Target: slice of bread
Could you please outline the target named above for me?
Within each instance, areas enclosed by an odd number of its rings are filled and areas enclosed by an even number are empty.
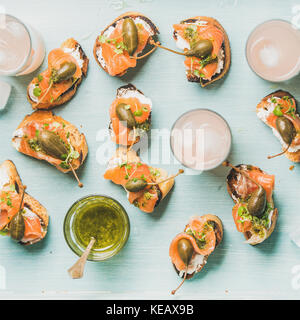
[[[79,168],[83,163],[86,157],[88,152],[88,148],[86,140],[84,134],[79,132],[79,130],[72,124],[61,117],[53,114],[53,112],[44,110],[38,110],[27,116],[22,121],[13,135],[12,142],[13,147],[18,151],[30,156],[34,157],[40,160],[44,160],[55,166],[58,170],[64,173],[71,171],[71,168],[67,169],[64,169],[60,166],[50,157],[46,160],[43,152],[34,152],[30,154],[25,150],[22,150],[21,145],[22,140],[24,140],[24,133],[22,133],[22,130],[26,125],[36,121],[46,124],[54,122],[63,123],[64,125],[63,129],[69,136],[69,141],[72,146],[79,154],[78,158],[72,160],[72,165],[75,170]]]
[[[140,13],[131,11],[133,12],[127,12],[123,14],[118,17],[109,25],[101,32],[101,35],[104,35],[107,30],[111,27],[115,27],[117,22],[120,20],[128,18],[132,18],[133,19],[138,18],[142,20],[148,25],[152,32],[152,36],[159,34],[159,30],[158,29],[150,19],[144,15]],[[97,36],[94,46],[93,52],[94,54],[95,59],[98,64],[104,71],[108,73],[107,67],[105,65],[101,60],[101,53],[99,50],[101,47],[101,43],[99,39],[99,36]],[[123,72],[117,75],[118,77],[122,76],[126,73],[128,69]],[[141,53],[138,54],[144,53],[145,50],[146,52],[147,44],[145,48]],[[148,43],[150,39],[149,37],[148,41]]]
[[[215,248],[220,244],[223,238],[223,226],[221,220],[215,215],[210,214],[207,214],[200,217],[204,219],[208,222],[213,222],[214,224],[214,229],[216,237],[216,243]],[[186,277],[186,279],[191,279],[196,274],[201,271],[206,264],[208,259],[209,255],[205,255],[207,256],[203,256],[203,261],[196,266],[195,267],[195,271],[192,273],[188,273]],[[177,269],[175,265],[173,263],[173,266],[178,275],[183,278],[185,274],[184,272],[182,273],[178,270]],[[189,224],[187,224],[184,230],[184,232],[189,228]]]
[[[297,102],[295,98],[289,92],[282,90],[278,90],[276,91],[271,93],[264,97],[257,106],[256,108],[256,112],[257,114],[258,115],[261,109],[265,108],[265,105],[268,99],[270,99],[273,97],[284,98],[282,97],[287,96],[295,100],[296,105],[295,116],[300,122],[300,116],[297,109]],[[285,156],[290,160],[294,162],[300,162],[300,150],[299,150],[295,152],[288,152],[290,151],[285,152]],[[264,123],[270,127],[272,130],[273,128],[268,123],[264,121]],[[285,150],[285,147],[282,147],[282,150]]]
[[[119,147],[116,151],[113,157],[109,160],[108,164],[108,168],[112,168],[116,166],[116,163],[136,163],[141,162],[140,158],[134,150],[127,151],[127,147]],[[175,179],[171,179],[167,181],[157,185],[158,199],[156,203],[155,207],[157,207],[161,200],[165,198],[170,191],[174,185],[175,181]],[[168,177],[169,176],[167,171],[163,169],[151,167],[149,165],[149,168],[154,170],[155,171],[160,173],[153,177],[156,183]]]
[[[225,30],[219,22],[215,19],[210,17],[204,16],[197,16],[195,17],[186,19],[186,20],[181,21],[181,23],[195,23],[198,21],[206,21],[210,23],[222,31],[224,35],[224,40],[222,46],[222,48],[224,52],[224,62],[222,70],[214,75],[212,77],[210,80],[206,79],[204,79],[194,74],[188,72],[186,73],[187,79],[190,82],[195,82],[200,83],[201,86],[204,87],[224,77],[228,71],[230,67],[231,61],[231,52],[229,39],[227,34]],[[177,39],[177,35],[176,31],[174,31],[173,36],[176,41]]]
[[[82,76],[74,82],[72,86],[59,97],[59,98],[52,102],[42,102],[37,105],[37,101],[33,101],[35,100],[31,93],[31,87],[34,86],[33,80],[28,86],[27,89],[27,98],[31,105],[33,109],[50,109],[63,104],[70,100],[75,94],[78,88],[82,81],[83,77],[87,75],[89,60],[86,55],[81,46],[77,41],[71,38],[62,43],[61,49],[73,52],[78,52],[79,57],[82,62],[81,71],[82,69]]]
[[[129,84],[122,86],[121,87],[117,89],[116,99],[122,98],[125,97],[130,93],[136,94],[137,97],[137,99],[139,94],[143,95],[145,98],[145,96],[142,91],[138,90],[133,84],[129,83]],[[115,135],[113,131],[112,124],[112,123],[110,120],[109,126],[109,130],[112,140],[115,141]],[[141,137],[140,135],[137,135],[134,144],[135,144],[139,142]],[[151,126],[151,111],[148,120]],[[141,130],[140,129],[140,134],[143,134],[143,131],[144,131],[145,134],[145,130]],[[152,108],[152,101],[150,107]],[[133,135],[133,130],[131,130],[131,131]]]
[[[271,219],[271,223],[269,229],[268,227],[266,235],[263,239],[257,236],[250,231],[245,232],[243,233],[247,243],[254,245],[261,243],[267,239],[272,233],[274,230],[278,216],[278,211],[276,207],[275,209],[273,198],[272,199],[272,206],[274,207]],[[231,198],[233,199],[234,203],[238,203],[242,198],[238,191],[236,187],[237,185],[240,173],[236,172],[236,170],[232,169],[231,169],[227,177],[227,190]],[[246,170],[249,165],[241,164],[235,167],[239,168],[243,170]],[[263,173],[266,173],[259,168],[254,166],[250,166],[254,169],[258,170]]]
[[[42,229],[42,237],[29,242],[23,243],[22,241],[19,243],[27,245],[35,243],[43,239],[46,235],[49,222],[49,216],[45,207],[44,207],[35,199],[27,193],[25,193],[24,198],[24,208],[26,211],[26,208],[30,210],[39,217],[41,223]],[[20,195],[23,193],[24,189],[21,179],[13,162],[9,160],[5,160],[0,166],[0,175],[4,180],[4,177],[8,178],[7,181],[4,181],[4,184],[0,182],[1,189],[7,185],[11,185],[15,187],[15,191]]]

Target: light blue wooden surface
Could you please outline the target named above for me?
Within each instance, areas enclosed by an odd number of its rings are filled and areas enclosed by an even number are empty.
[[[292,20],[292,6],[300,5],[299,1],[262,0],[168,1],[126,0],[118,11],[120,1],[89,0],[85,1],[34,1],[5,1],[0,3],[10,13],[30,23],[40,31],[45,39],[47,52],[59,46],[62,41],[71,36],[79,40],[90,60],[88,77],[82,84],[73,100],[64,106],[57,108],[53,111],[78,126],[86,135],[89,147],[89,156],[80,173],[85,188],[79,189],[71,175],[64,175],[45,163],[25,156],[15,151],[10,144],[12,133],[24,116],[32,111],[26,99],[26,86],[33,76],[5,79],[13,85],[12,96],[5,111],[0,114],[0,161],[10,158],[14,161],[29,192],[47,207],[51,218],[48,237],[39,244],[28,247],[19,246],[7,238],[0,238],[0,265],[6,269],[6,290],[0,290],[0,298],[29,298],[36,297],[77,299],[94,298],[100,299],[129,298],[170,298],[170,290],[177,286],[179,281],[169,260],[168,249],[171,239],[182,230],[190,215],[210,213],[218,215],[224,223],[225,235],[221,245],[209,259],[208,264],[199,275],[184,285],[175,298],[201,299],[262,298],[300,298],[300,291],[292,288],[293,277],[292,268],[300,264],[300,250],[289,239],[288,232],[295,225],[300,225],[299,202],[300,166],[296,165],[294,171],[289,170],[290,162],[284,157],[271,160],[266,159],[267,154],[274,154],[280,150],[279,143],[268,128],[256,118],[255,106],[262,97],[279,88],[286,89],[299,98],[300,77],[283,84],[272,84],[259,78],[249,69],[244,55],[247,36],[256,25],[268,19],[277,18]],[[229,159],[234,163],[250,163],[276,175],[275,200],[279,210],[278,226],[272,236],[260,246],[252,247],[244,243],[243,236],[236,231],[231,215],[232,202],[226,191],[225,178],[227,170],[222,168],[196,176],[182,176],[177,179],[175,187],[168,197],[153,214],[148,215],[128,204],[124,190],[102,178],[105,168],[96,161],[96,153],[102,142],[96,140],[97,132],[106,128],[109,121],[108,109],[118,87],[131,81],[153,100],[153,128],[170,128],[179,115],[190,109],[201,107],[215,110],[228,120],[233,136],[233,148]],[[228,77],[205,89],[186,81],[182,57],[158,50],[136,68],[121,79],[110,77],[97,66],[92,54],[93,43],[98,33],[117,16],[128,10],[140,11],[151,18],[160,30],[160,41],[170,47],[176,47],[172,38],[172,24],[196,15],[204,15],[216,17],[228,32],[232,49],[232,64]],[[100,263],[88,262],[83,280],[71,280],[66,271],[77,259],[65,243],[62,226],[65,213],[75,200],[91,193],[108,194],[119,200],[128,212],[132,227],[130,239],[123,251],[113,259]],[[178,166],[164,166],[174,173]],[[155,150],[156,142],[152,142],[151,149]]]

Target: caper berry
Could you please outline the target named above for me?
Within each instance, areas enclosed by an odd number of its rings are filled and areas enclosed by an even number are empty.
[[[132,178],[134,179],[130,179],[125,185],[126,190],[130,192],[137,192],[143,190],[147,186],[147,182],[143,179],[139,178]]]
[[[63,62],[58,70],[53,70],[52,73],[52,79],[53,83],[57,83],[71,79],[75,73],[77,68],[76,64],[72,62]]]
[[[127,127],[132,129],[132,128],[136,126],[136,122],[133,114],[129,106],[123,103],[120,103],[116,108],[116,113],[120,121],[123,121],[127,123]]]
[[[130,56],[132,56],[136,50],[138,45],[138,31],[133,19],[129,18],[125,18],[127,19],[124,19],[122,27],[123,41],[125,45]]]
[[[284,117],[278,117],[276,120],[276,127],[280,135],[285,143],[289,145],[292,142],[296,135],[296,131],[294,126],[292,122],[290,120],[283,116]]]
[[[253,216],[257,216],[255,217],[261,218],[263,214],[265,211],[267,201],[266,198],[266,192],[263,187],[259,186],[258,187],[251,195],[248,202],[247,206],[249,213]]]
[[[183,238],[179,240],[177,244],[178,253],[180,257],[185,264],[187,267],[192,257],[194,251],[193,247],[191,243],[188,239]]]
[[[21,211],[20,211],[13,217],[9,225],[9,229],[11,238],[14,240],[19,241],[24,237],[25,227],[25,223],[24,218]]]
[[[66,156],[69,152],[67,148],[63,142],[57,134],[51,131],[45,130],[41,130],[43,131],[40,131],[37,137],[37,141],[39,145],[44,153],[57,159],[64,160]]]
[[[205,58],[211,54],[213,49],[213,46],[212,41],[208,40],[199,40],[192,45],[190,50],[186,51],[185,54],[186,56],[191,57],[191,56],[199,58]]]

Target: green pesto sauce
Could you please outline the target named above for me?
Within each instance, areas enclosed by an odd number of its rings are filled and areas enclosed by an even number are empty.
[[[89,243],[93,236],[96,240],[92,250],[108,249],[113,247],[120,242],[124,233],[124,224],[122,218],[116,209],[106,205],[103,203],[96,203],[86,205],[80,209],[80,212],[78,213],[74,222],[74,228],[75,234],[81,244],[86,248]]]

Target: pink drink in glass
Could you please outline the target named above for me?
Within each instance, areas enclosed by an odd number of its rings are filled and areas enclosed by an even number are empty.
[[[259,25],[253,30],[248,39],[246,47],[246,55],[248,63],[252,70],[263,79],[275,82],[279,82],[291,79],[299,73],[300,69],[300,32],[288,22],[283,20],[270,20]]]
[[[207,109],[195,109],[183,114],[175,123],[173,126],[171,134],[171,148],[176,159],[181,162],[184,166],[197,171],[204,171],[213,169],[220,165],[228,157],[231,147],[231,131],[226,121],[219,114]]]

